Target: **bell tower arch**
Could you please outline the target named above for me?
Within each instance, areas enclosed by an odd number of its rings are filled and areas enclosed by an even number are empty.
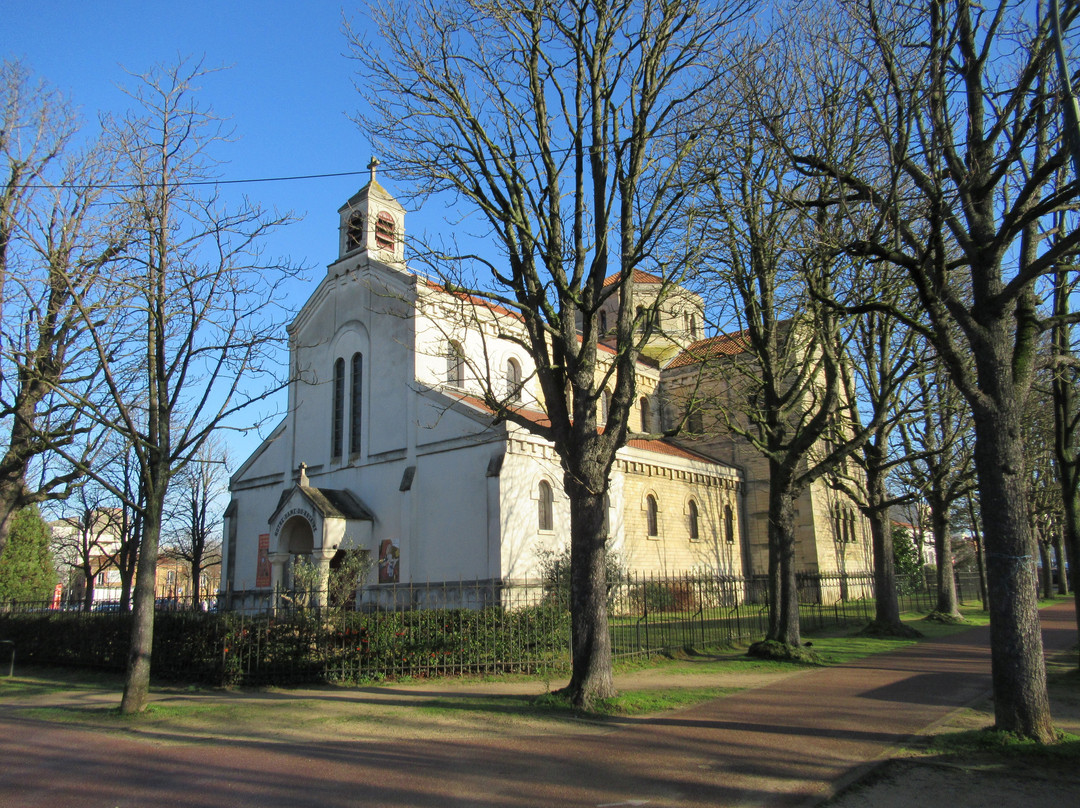
[[[376,174],[380,161],[373,157],[367,166],[370,171],[370,181],[339,209],[339,259],[365,254],[370,258],[389,265],[404,268],[404,229],[405,210],[377,180]]]

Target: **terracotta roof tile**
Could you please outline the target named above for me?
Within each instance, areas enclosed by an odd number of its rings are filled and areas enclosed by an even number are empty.
[[[730,334],[726,334],[698,341],[693,343],[677,355],[664,369],[670,369],[695,364],[718,357],[738,355],[746,351],[748,338],[746,330]]]
[[[668,442],[655,439],[631,439],[627,441],[627,446],[641,450],[674,457],[717,464],[716,460]],[[515,411],[518,415],[540,426],[550,426],[550,420],[546,413],[522,408]],[[489,413],[493,410],[478,397],[464,393],[456,394],[451,392],[460,400]]]
[[[662,278],[642,270],[635,269],[633,272],[633,282],[636,284],[660,284],[664,282]],[[606,277],[602,286],[606,287],[616,284],[622,277],[622,273],[617,273]]]
[[[681,458],[717,464],[713,459],[668,442],[654,439],[630,439],[627,445],[633,448]]]

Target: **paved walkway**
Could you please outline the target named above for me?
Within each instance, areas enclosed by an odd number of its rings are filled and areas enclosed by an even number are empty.
[[[601,734],[426,742],[388,738],[378,743],[326,742],[303,744],[230,742],[198,745],[120,737],[22,719],[0,707],[0,806],[26,808],[141,808],[145,806],[326,808],[340,806],[765,806],[812,805],[907,739],[990,690],[988,629],[977,629],[841,666],[805,672],[763,687],[658,718],[624,720]],[[1077,642],[1072,603],[1062,603],[1043,611],[1044,638],[1048,652],[1063,650]]]

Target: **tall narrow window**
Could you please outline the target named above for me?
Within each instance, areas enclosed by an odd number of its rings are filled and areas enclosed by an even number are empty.
[[[647,523],[647,534],[651,537],[658,537],[658,509],[657,502],[654,496],[650,494],[646,497]]]
[[[697,331],[696,315],[692,314],[690,316],[690,337],[696,339]]]
[[[351,365],[350,413],[350,438],[349,442],[350,454],[360,453],[361,446],[363,367],[363,359],[362,354],[356,353],[352,356]]]
[[[447,348],[446,356],[447,366],[447,383],[452,386],[460,388],[464,386],[465,376],[465,366],[464,355],[460,344],[454,341],[449,341]]]
[[[521,398],[522,376],[520,366],[516,359],[512,358],[507,360],[506,369],[506,391],[507,399],[512,402],[518,402]]]
[[[650,407],[648,397],[641,397],[639,402],[641,423],[641,431],[646,433],[651,431],[651,420]]]
[[[609,416],[611,401],[611,392],[604,390],[601,397],[601,407],[600,420],[602,424],[606,424]]]
[[[338,358],[335,362],[333,371],[332,408],[332,458],[340,458],[343,450],[344,413],[345,374],[345,362],[343,358]]]
[[[538,528],[542,531],[552,531],[554,528],[553,511],[553,491],[551,486],[546,480],[541,480],[538,487]]]
[[[699,540],[699,516],[698,507],[695,501],[691,500],[688,507],[688,521],[689,537],[691,541],[695,541]]]
[[[346,241],[346,251],[351,251],[360,247],[362,243],[364,230],[364,218],[362,214],[356,213],[351,216],[347,224]]]
[[[375,221],[375,238],[376,246],[381,249],[392,250],[395,245],[395,225],[393,217],[388,213],[384,211],[378,214]]]
[[[732,509],[730,505],[725,505],[724,512],[724,524],[725,540],[731,544],[735,543],[734,518]]]

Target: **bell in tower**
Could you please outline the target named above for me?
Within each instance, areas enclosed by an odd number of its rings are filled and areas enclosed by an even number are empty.
[[[367,167],[370,171],[370,181],[339,209],[340,223],[339,258],[350,257],[365,253],[369,258],[386,264],[404,266],[404,226],[405,210],[377,180],[376,173],[380,160],[373,158]]]

